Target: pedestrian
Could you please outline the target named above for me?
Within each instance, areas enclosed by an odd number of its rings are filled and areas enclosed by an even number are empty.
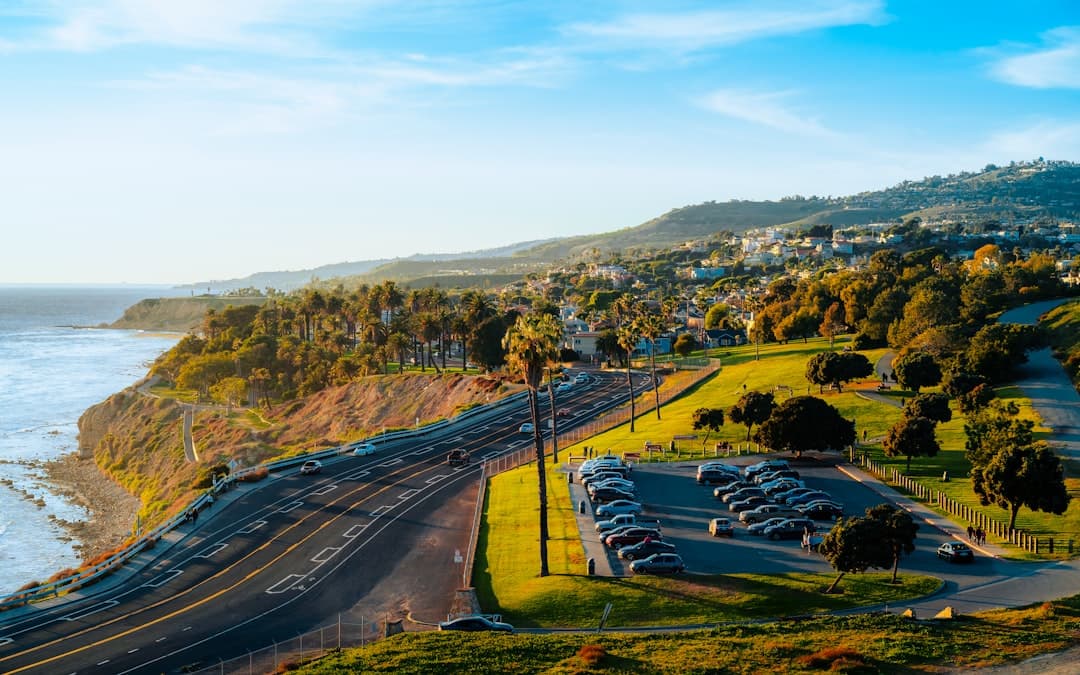
[[[867,429],[863,429],[862,432],[862,438],[863,442],[866,442],[868,433]]]
[[[213,505],[215,500],[213,494],[209,494],[207,500],[207,505],[208,507]]]
[[[973,541],[975,532],[975,531],[973,527],[974,526],[968,525],[967,530],[967,537],[969,541]]]
[[[196,509],[192,509],[192,517],[193,523],[197,523],[198,517],[198,510]]]
[[[985,534],[981,527],[980,527],[975,530],[975,543],[981,545],[984,540]]]

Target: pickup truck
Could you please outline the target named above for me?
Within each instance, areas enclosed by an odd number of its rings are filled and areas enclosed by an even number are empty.
[[[613,517],[611,519],[599,521],[595,524],[596,531],[602,534],[624,525],[636,525],[651,528],[660,531],[660,521],[655,519],[643,519],[633,514],[621,514]]]

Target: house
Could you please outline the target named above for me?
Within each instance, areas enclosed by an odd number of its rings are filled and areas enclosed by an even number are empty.
[[[600,333],[598,332],[578,332],[570,335],[569,338],[565,344],[568,348],[578,352],[582,359],[587,359],[600,353],[597,347],[597,343]]]

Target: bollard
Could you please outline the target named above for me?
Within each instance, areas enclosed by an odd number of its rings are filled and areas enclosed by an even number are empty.
[[[589,558],[587,561],[587,575],[591,576],[595,575],[595,568],[596,564],[594,558]]]
[[[578,505],[579,513],[584,514],[586,513],[585,502],[584,500],[580,500]]]
[[[568,484],[573,484],[574,480],[573,477],[573,473],[572,471],[567,473],[567,476]]]
[[[949,482],[949,476],[948,471],[944,471],[942,477],[942,482]]]

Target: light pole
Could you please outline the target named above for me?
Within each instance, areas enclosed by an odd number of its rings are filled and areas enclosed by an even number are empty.
[[[543,368],[548,374],[548,383],[551,420],[552,442],[552,462],[558,464],[557,429],[554,386],[553,379],[553,374],[550,367],[546,366]]]

